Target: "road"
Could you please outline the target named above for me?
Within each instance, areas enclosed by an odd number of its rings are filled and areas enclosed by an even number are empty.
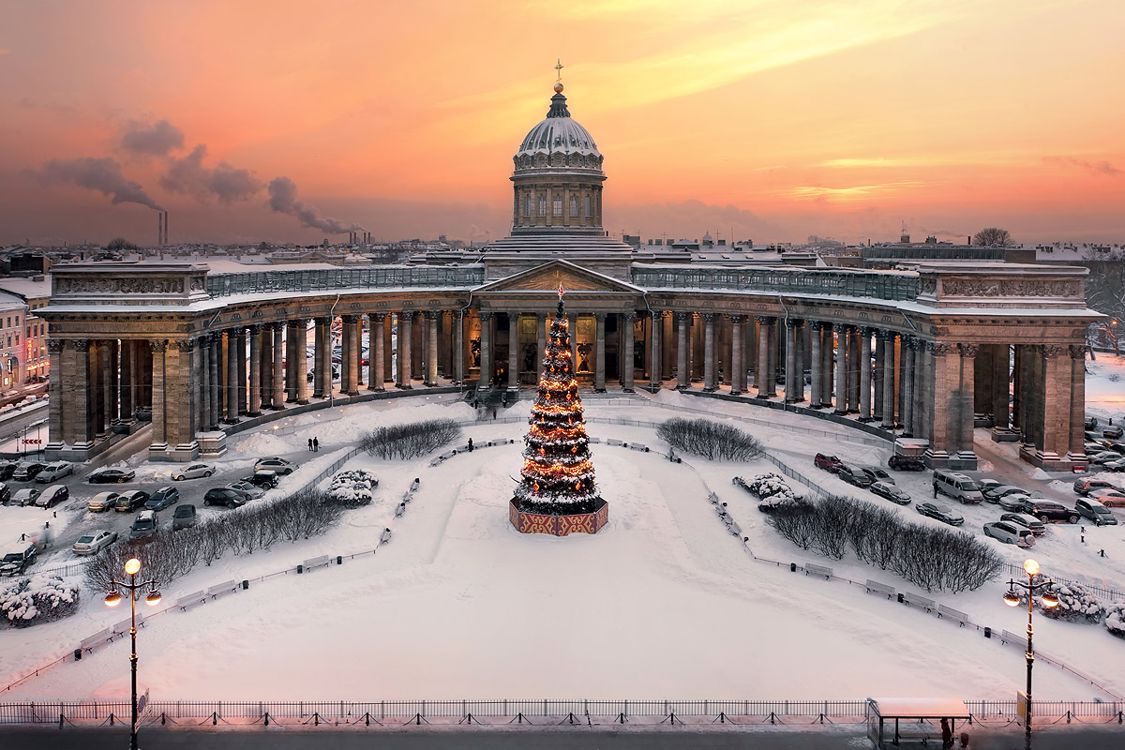
[[[83,559],[70,552],[70,548],[81,535],[97,529],[117,530],[120,539],[126,539],[136,513],[110,511],[94,514],[86,510],[87,501],[97,493],[105,491],[123,492],[129,490],[140,490],[150,493],[162,486],[174,485],[180,492],[179,502],[196,504],[202,521],[207,515],[224,513],[224,508],[203,508],[203,497],[208,489],[226,485],[243,478],[253,472],[250,463],[256,456],[238,456],[236,462],[222,460],[210,463],[217,469],[211,477],[173,482],[170,478],[172,471],[183,469],[182,465],[168,463],[166,472],[142,471],[137,480],[119,484],[93,484],[87,481],[88,470],[83,465],[75,464],[75,472],[57,483],[66,485],[70,492],[70,500],[43,512],[45,522],[55,521],[52,526],[65,526],[64,530],[52,539],[50,548],[30,570],[53,568]],[[41,490],[50,485],[10,480],[5,483],[13,493],[24,487],[34,487]],[[170,526],[173,507],[169,507],[157,513],[161,528]],[[299,464],[311,456],[306,450],[282,455]],[[6,510],[0,505],[0,514]],[[146,468],[153,464],[141,464]],[[281,487],[286,485],[283,477]]]
[[[35,405],[13,412],[5,414],[5,418],[0,423],[0,445],[13,441],[7,453],[14,454],[17,449],[14,443],[14,438],[23,436],[24,429],[30,427],[26,437],[43,440],[40,446],[46,445],[48,434],[46,421],[48,417],[47,401],[43,400]],[[36,423],[40,423],[36,428]]]
[[[139,744],[147,750],[182,750],[190,748],[257,750],[303,750],[307,749],[356,750],[375,746],[388,750],[620,750],[854,750],[873,747],[855,728],[805,732],[795,730],[721,731],[697,731],[693,729],[666,729],[658,731],[631,729],[622,731],[534,729],[507,731],[453,728],[440,730],[367,730],[339,731],[327,728],[313,731],[301,731],[285,728],[219,731],[181,729],[165,730],[142,728]],[[127,729],[18,729],[0,729],[0,745],[9,750],[112,750],[127,746]],[[1073,748],[1088,750],[1117,750],[1125,740],[1125,730],[1115,725],[1108,728],[1059,727],[1035,734],[1035,750],[1062,750]],[[1023,747],[1023,736],[1018,727],[1000,732],[972,729],[971,750],[1013,750]]]

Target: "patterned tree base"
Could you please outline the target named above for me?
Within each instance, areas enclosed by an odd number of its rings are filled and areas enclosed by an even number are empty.
[[[520,533],[531,534],[548,534],[558,536],[564,536],[574,533],[595,534],[605,526],[608,521],[608,503],[599,499],[597,509],[591,513],[553,515],[520,511],[514,498],[510,503],[509,518],[511,523]]]

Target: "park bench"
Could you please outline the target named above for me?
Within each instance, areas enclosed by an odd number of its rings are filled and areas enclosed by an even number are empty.
[[[318,567],[326,566],[331,563],[332,557],[328,555],[324,555],[316,557],[307,560],[302,563],[303,570],[307,572],[312,569]]]
[[[213,599],[224,594],[232,592],[237,590],[239,586],[238,582],[234,580],[228,580],[228,581],[215,585],[207,589],[206,592],[207,596]]]
[[[632,450],[640,452],[650,452],[649,447],[643,444],[635,443],[630,443],[628,447]]]
[[[111,626],[111,631],[113,635],[120,635],[128,633],[131,626],[131,619],[125,619]],[[136,615],[136,623],[138,627],[143,626],[144,618],[142,611],[138,611]]]
[[[896,592],[895,588],[867,578],[865,586],[866,593],[883,595],[890,599],[894,598]]]
[[[967,614],[958,610],[949,607],[945,605],[939,605],[938,610],[938,618],[948,618],[957,622],[962,626],[969,622],[969,618]]]
[[[205,592],[201,590],[181,597],[177,600],[176,605],[181,611],[185,611],[191,607],[206,601],[207,596]]]
[[[1026,634],[1015,634],[1005,629],[1001,631],[1001,642],[1006,645],[1011,644],[1019,647],[1024,648],[1026,643],[1027,638]]]
[[[806,575],[815,575],[824,577],[826,580],[830,580],[833,576],[833,572],[832,568],[812,563],[806,563],[804,567]]]
[[[903,601],[910,605],[924,608],[928,612],[932,612],[937,606],[934,600],[915,593],[903,592]]]
[[[92,635],[81,641],[79,647],[82,651],[87,652],[112,640],[114,634],[111,629],[107,628],[100,631]]]
[[[623,440],[610,438],[606,440],[606,444],[610,446],[623,446]]]

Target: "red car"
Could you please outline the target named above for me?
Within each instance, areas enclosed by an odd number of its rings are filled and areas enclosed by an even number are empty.
[[[833,455],[828,455],[817,453],[814,459],[814,462],[817,468],[823,469],[833,473],[838,473],[843,464],[839,458]]]

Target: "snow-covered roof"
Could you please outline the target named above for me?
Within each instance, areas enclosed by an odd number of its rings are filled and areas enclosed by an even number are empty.
[[[31,299],[51,296],[51,278],[50,274],[40,276],[38,280],[28,277],[6,277],[0,278],[0,290],[6,291],[25,299]]]
[[[883,717],[922,718],[968,718],[970,713],[964,702],[960,699],[942,698],[899,698],[874,698],[870,700],[878,714]]]

